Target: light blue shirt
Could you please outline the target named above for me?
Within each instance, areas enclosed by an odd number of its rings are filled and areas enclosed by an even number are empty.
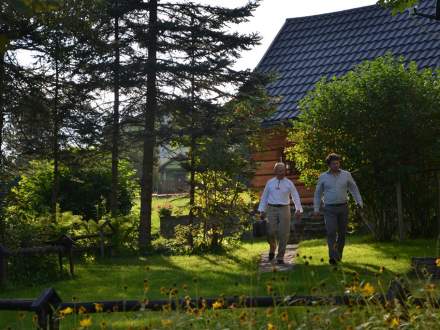
[[[324,200],[324,204],[339,204],[346,203],[348,198],[347,193],[349,191],[359,206],[363,207],[363,202],[358,188],[350,172],[341,169],[337,175],[329,171],[322,173],[319,178],[314,195],[314,211],[319,212],[322,196]]]

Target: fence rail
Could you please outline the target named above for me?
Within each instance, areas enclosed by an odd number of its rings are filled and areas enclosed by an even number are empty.
[[[63,235],[55,240],[44,242],[48,245],[20,248],[13,250],[7,248],[0,244],[0,286],[4,285],[7,281],[7,270],[8,258],[20,256],[34,256],[55,254],[58,255],[58,261],[61,274],[63,271],[63,258],[67,258],[69,265],[69,272],[71,276],[74,276],[74,261],[73,252],[82,250],[76,247],[77,242],[86,239],[98,238],[98,245],[101,257],[105,257],[105,239],[110,238],[116,233],[115,229],[108,220],[99,225],[98,233],[94,234],[81,235],[77,236],[71,236]],[[109,228],[110,232],[105,232],[105,227]]]
[[[64,303],[52,287],[43,291],[41,295],[35,300],[27,299],[0,299],[0,310],[35,312],[39,329],[58,330],[60,320],[56,313],[68,307],[72,308],[74,313],[85,312],[91,314],[101,312],[125,312],[145,310],[159,311],[166,307],[172,310],[183,310],[189,307],[194,308],[213,308],[214,303],[219,302],[219,298],[179,299],[171,300],[155,300],[142,302],[138,300],[118,300],[68,303]],[[216,303],[216,308],[222,309],[235,308],[262,307],[284,306],[288,307],[305,306],[315,307],[329,305],[364,306],[368,300],[368,304],[389,305],[398,301],[402,306],[406,306],[409,301],[410,293],[401,282],[393,280],[386,294],[377,294],[370,297],[364,297],[356,295],[328,296],[301,296],[295,295],[283,297],[279,296],[273,297],[268,296],[262,297],[223,297],[220,306]],[[411,298],[411,304],[422,307],[428,303],[433,307],[440,308],[440,300],[417,298]]]

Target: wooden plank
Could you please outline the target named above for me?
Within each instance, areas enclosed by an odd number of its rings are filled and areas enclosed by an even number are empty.
[[[307,197],[305,198],[301,198],[301,201],[302,205],[313,205],[313,199],[315,198],[311,197]]]
[[[250,157],[255,161],[279,161],[281,156],[282,156],[282,151],[280,150],[272,150],[268,151],[264,151],[255,153]]]
[[[266,183],[269,179],[273,178],[275,176],[272,174],[266,174],[262,175],[256,175],[252,178],[251,183],[252,188],[257,188],[264,187]],[[304,185],[305,184],[300,181],[299,182],[299,178],[298,174],[293,176],[288,176],[289,179],[292,180],[297,188]]]

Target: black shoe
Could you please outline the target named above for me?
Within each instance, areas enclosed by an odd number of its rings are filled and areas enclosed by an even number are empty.
[[[280,259],[278,261],[277,259],[277,264],[282,265],[284,265],[284,263],[285,265],[284,260]]]
[[[332,265],[337,265],[337,261],[335,259],[331,258],[329,260],[329,264]]]
[[[274,259],[275,255],[274,253],[269,253],[269,255],[268,260],[271,261]]]

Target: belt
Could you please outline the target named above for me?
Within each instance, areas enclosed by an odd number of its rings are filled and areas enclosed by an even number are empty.
[[[345,206],[348,204],[346,203],[339,203],[337,204],[325,204],[325,206],[336,207]]]
[[[278,204],[268,204],[268,206],[275,207],[283,207],[288,206],[290,205]]]

